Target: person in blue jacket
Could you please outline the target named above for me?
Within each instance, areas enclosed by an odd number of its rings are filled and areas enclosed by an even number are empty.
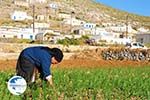
[[[43,80],[47,80],[51,86],[53,84],[52,80],[52,76],[50,68],[51,64],[57,64],[62,61],[63,57],[63,52],[58,48],[51,48],[44,46],[36,46],[34,47],[29,47],[23,50],[22,51],[19,56],[16,67],[16,71],[17,75],[22,76],[27,82],[29,84],[35,81],[35,73],[37,69],[40,74],[40,76]]]

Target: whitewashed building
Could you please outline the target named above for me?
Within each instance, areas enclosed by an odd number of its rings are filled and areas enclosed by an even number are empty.
[[[96,24],[92,23],[84,23],[83,26],[83,28],[87,29],[91,29],[89,30],[94,29],[96,28]]]
[[[96,24],[92,24],[91,22],[91,24],[87,23],[85,23],[80,26],[82,27],[76,27],[72,28],[72,32],[76,34],[83,35],[98,35],[99,34],[97,29],[96,26],[95,28]]]
[[[150,30],[143,27],[141,27],[137,29],[139,32],[148,32]]]
[[[31,3],[46,3],[48,1],[46,0],[26,0],[26,2]]]
[[[62,36],[61,36],[59,31],[49,30],[44,31],[43,33],[39,33],[35,36],[38,37],[36,39],[38,40],[47,41],[55,43],[57,42],[57,40],[62,38]]]
[[[82,28],[80,28],[80,34],[83,35],[96,35],[96,24],[92,23],[83,23],[82,26]]]
[[[119,26],[110,26],[106,28],[109,30],[111,30],[117,32],[126,32],[127,31],[129,33],[137,33],[137,31],[133,29],[131,25],[125,26],[127,25],[121,25]]]
[[[126,43],[130,43],[133,41],[130,39],[123,38],[115,37],[117,36],[115,35],[119,33],[114,33],[107,32],[103,33],[99,34],[101,35],[95,35],[91,38],[93,39],[97,42],[102,41],[104,41],[109,44],[124,44],[125,46]]]
[[[37,15],[36,18],[36,20],[40,21],[44,21],[45,19],[45,15]]]
[[[17,21],[22,21],[26,19],[30,20],[33,19],[32,16],[28,16],[26,12],[20,11],[15,11],[10,15],[12,16],[10,16],[12,20]]]
[[[46,29],[44,28],[49,28],[50,24],[45,23],[41,23],[35,22],[34,25],[35,28],[38,29],[44,29],[42,28]],[[31,24],[31,27],[33,27],[33,24]]]
[[[28,3],[24,1],[14,0],[14,4],[18,6],[29,7],[29,3]]]
[[[75,26],[80,26],[84,24],[85,22],[86,21],[75,19],[77,18],[68,18],[63,20],[63,24]]]
[[[102,33],[106,33],[107,32],[105,28],[100,27],[96,27],[95,30],[95,34],[93,35],[101,35]]]
[[[71,15],[69,14],[63,13],[59,13],[58,16],[60,18],[67,19],[71,18]]]
[[[4,31],[0,33],[0,38],[12,38],[25,39],[35,40],[35,34],[31,33],[23,33],[11,31]]]
[[[50,3],[49,6],[50,8],[54,9],[58,9],[59,5],[58,4],[53,2],[54,3]]]
[[[4,28],[0,28],[0,38],[11,38],[26,39],[35,40],[35,37],[38,32],[38,30],[35,30],[35,33],[32,32],[34,31],[30,28],[6,28],[8,29]]]

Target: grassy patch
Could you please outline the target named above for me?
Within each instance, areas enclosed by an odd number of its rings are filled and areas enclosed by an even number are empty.
[[[0,87],[0,98],[3,98],[9,100],[13,100],[15,97],[15,100],[28,99],[42,100],[43,98],[46,100],[55,100],[60,99],[71,100],[69,99],[80,100],[90,99],[97,100],[115,100],[113,99],[122,100],[129,100],[133,99],[138,100],[149,100],[150,98],[150,84],[149,86],[150,80],[150,67],[146,66],[148,67],[128,68],[102,68],[88,69],[90,68],[84,69],[79,68],[71,69],[53,69],[54,87],[48,86],[48,84],[38,79],[36,83],[31,85],[30,88],[28,85],[28,87],[24,94],[20,96],[14,96],[11,94],[9,92],[6,85],[6,81],[15,73],[13,72],[0,72],[0,82],[1,80]]]

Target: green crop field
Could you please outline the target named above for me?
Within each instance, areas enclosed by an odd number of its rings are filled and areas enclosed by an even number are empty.
[[[5,83],[16,73],[13,71],[0,71],[0,100],[150,100],[150,67],[148,66],[144,66],[146,67],[130,68],[92,68],[94,69],[86,68],[75,68],[65,69],[61,68],[57,69],[52,69],[54,81],[54,86],[52,87],[47,84],[43,81],[42,83],[40,79],[38,79],[37,82],[27,87],[25,93],[19,96],[12,95],[7,88],[7,84]]]

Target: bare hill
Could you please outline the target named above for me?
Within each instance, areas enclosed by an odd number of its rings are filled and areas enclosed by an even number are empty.
[[[79,19],[84,20],[88,22],[93,22],[98,24],[96,25],[102,25],[103,22],[121,23],[125,23],[127,20],[131,23],[136,27],[144,26],[148,28],[150,28],[150,17],[141,16],[129,13],[112,8],[99,3],[97,3],[93,0],[57,0],[53,1],[51,0],[47,0],[47,2],[45,3],[39,4],[41,3],[34,3],[35,7],[35,16],[41,14],[45,15],[49,14],[51,17],[52,18],[48,21],[54,24],[56,24],[55,27],[57,27],[60,23],[61,21],[62,20],[57,18],[57,14],[61,12],[61,13],[65,13],[72,14],[72,16],[74,16]],[[15,10],[26,11],[31,17],[33,14],[33,4],[29,4],[29,6],[28,7],[15,5],[14,2],[17,1],[26,1],[24,0],[0,0],[0,7],[1,5],[0,12],[0,25],[28,25],[32,23],[32,21],[16,22],[12,22],[14,21],[10,20],[10,14]],[[48,7],[50,3],[55,3],[59,5],[58,9],[54,10]]]

